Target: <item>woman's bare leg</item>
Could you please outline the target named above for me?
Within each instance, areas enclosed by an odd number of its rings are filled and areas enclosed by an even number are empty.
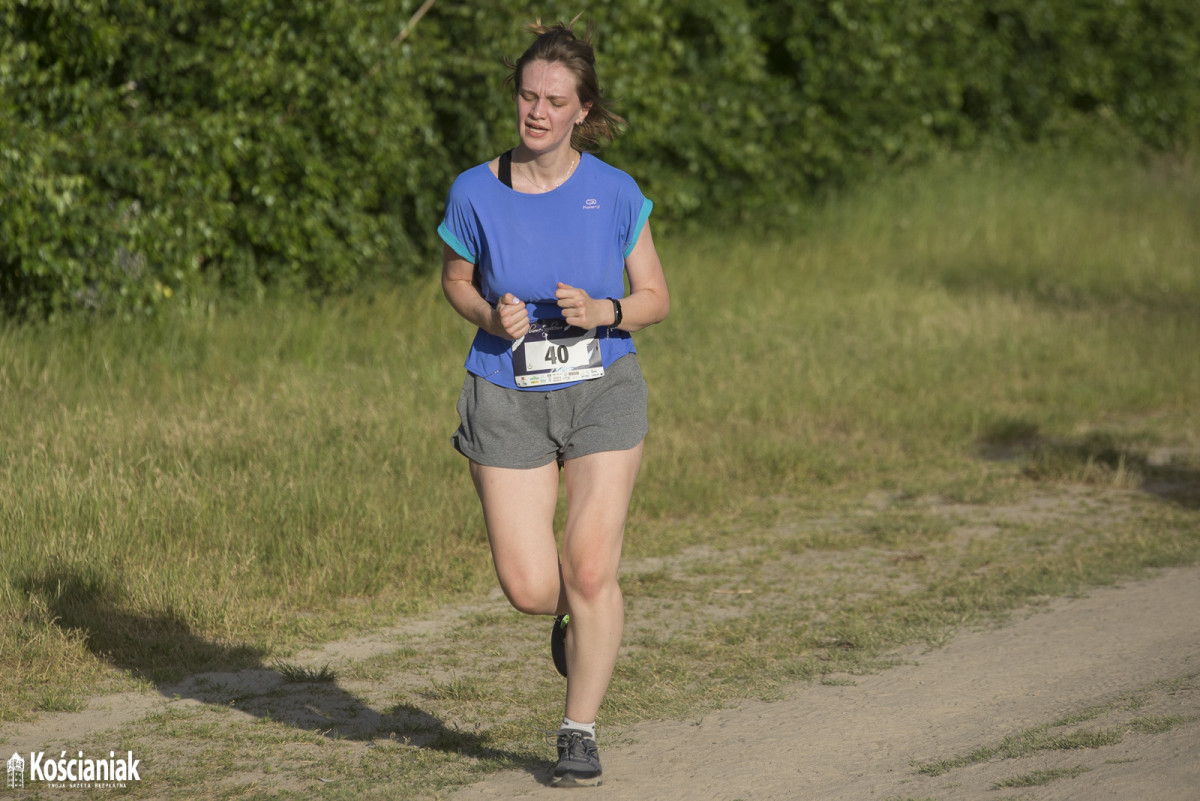
[[[564,467],[568,505],[568,515],[561,559],[562,579],[571,620],[567,630],[566,652],[568,667],[566,717],[584,723],[594,721],[609,683],[621,641],[624,619],[623,598],[618,581],[618,570],[628,508],[642,456],[640,445],[626,451],[606,451],[566,461]]]
[[[500,585],[513,607],[527,614],[554,615],[566,610],[553,523],[558,498],[559,472],[555,463],[532,469],[516,469],[484,466],[472,461],[471,472],[482,506],[494,562]]]

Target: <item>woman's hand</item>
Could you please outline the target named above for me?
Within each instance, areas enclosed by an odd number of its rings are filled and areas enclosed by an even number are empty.
[[[529,317],[525,304],[511,293],[504,294],[495,306],[481,294],[474,265],[447,245],[443,246],[442,289],[449,303],[462,317],[481,329],[495,336],[517,340],[529,330]]]
[[[587,330],[613,323],[615,315],[613,304],[607,299],[594,299],[584,290],[559,282],[556,291],[557,305],[562,309],[564,318],[570,325]]]
[[[493,334],[501,331],[514,341],[525,335],[530,327],[528,312],[525,304],[511,293],[505,293],[493,310]]]

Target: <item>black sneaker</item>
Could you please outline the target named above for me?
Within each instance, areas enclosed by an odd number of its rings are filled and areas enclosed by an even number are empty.
[[[597,786],[601,784],[601,768],[596,741],[586,733],[576,730],[562,729],[557,732],[557,746],[559,757],[553,772],[552,785],[558,787]]]
[[[567,665],[565,651],[565,645],[566,629],[569,622],[569,613],[555,617],[551,638],[551,653],[555,668],[563,677],[567,677]]]

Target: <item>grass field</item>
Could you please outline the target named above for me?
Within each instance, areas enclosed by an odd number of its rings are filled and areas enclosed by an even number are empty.
[[[1200,558],[1200,171],[1189,156],[1110,160],[1037,154],[936,164],[821,203],[791,234],[762,238],[731,231],[657,237],[675,301],[670,319],[636,339],[651,392],[652,431],[627,536],[628,649],[602,717],[615,724],[682,714],[744,694],[768,697],[789,682],[878,667],[899,644],[939,641],[960,626],[1033,601]],[[429,280],[364,298],[181,309],[159,321],[85,321],[0,331],[0,722],[80,709],[93,694],[152,689],[206,672],[282,664],[300,650],[487,598],[494,584],[480,513],[462,460],[448,445],[470,332]],[[545,661],[541,621],[481,612],[435,648],[416,645],[330,673],[293,673],[290,680],[364,685],[407,679],[387,697],[391,709],[456,722],[432,747],[353,758],[319,749],[320,733],[297,725],[213,736],[206,719],[155,720],[128,734],[207,744],[206,764],[236,775],[245,752],[268,754],[281,743],[322,752],[311,771],[344,778],[344,797],[369,797],[362,784],[383,777],[428,794],[479,769],[536,759],[526,733],[557,715],[559,686],[529,677],[519,657]],[[482,666],[455,661],[454,637],[502,642],[513,659]],[[204,775],[180,767],[172,777],[180,794],[213,792]],[[267,779],[221,787],[224,798],[270,794]]]

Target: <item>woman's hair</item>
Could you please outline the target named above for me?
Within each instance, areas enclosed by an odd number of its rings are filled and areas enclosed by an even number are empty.
[[[559,22],[551,26],[543,25],[539,18],[526,26],[537,38],[515,63],[506,58],[505,63],[511,71],[505,81],[511,88],[514,100],[518,96],[523,69],[532,62],[539,61],[562,64],[575,76],[578,95],[582,104],[591,106],[585,120],[574,128],[571,145],[582,151],[594,150],[613,140],[626,121],[609,109],[610,102],[602,93],[596,72],[593,44],[595,28],[589,21],[583,38],[577,37],[573,29],[578,16],[567,24]]]

